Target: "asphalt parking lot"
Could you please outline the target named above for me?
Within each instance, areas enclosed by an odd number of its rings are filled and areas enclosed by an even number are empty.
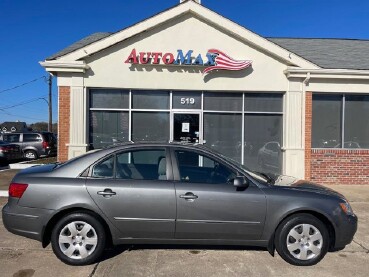
[[[311,267],[297,267],[289,265],[277,255],[273,258],[265,249],[251,248],[203,248],[163,246],[156,247],[148,246],[119,247],[106,251],[104,257],[99,263],[88,266],[78,267],[67,266],[58,260],[54,255],[50,247],[43,249],[39,242],[20,237],[7,232],[0,221],[0,276],[28,277],[33,276],[76,276],[81,277],[86,276],[295,276],[369,276],[369,186],[335,186],[336,190],[342,192],[350,201],[356,214],[359,218],[359,228],[353,242],[343,250],[333,253],[329,253],[318,265]],[[7,198],[0,198],[0,207],[6,204]]]

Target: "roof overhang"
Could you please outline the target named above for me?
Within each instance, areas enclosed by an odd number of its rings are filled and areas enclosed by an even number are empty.
[[[285,75],[289,78],[304,78],[314,79],[312,78],[319,79],[369,79],[369,70],[361,70],[339,69],[306,69],[294,68],[290,67],[284,71]]]
[[[58,68],[63,71],[76,72],[68,70],[67,64],[72,64],[71,62],[82,60],[87,57],[148,30],[156,27],[174,18],[178,17],[187,13],[191,13],[214,26],[234,36],[257,49],[273,57],[277,58],[288,65],[304,68],[317,69],[321,67],[293,53],[262,37],[218,14],[199,4],[193,1],[186,1],[178,5],[157,15],[147,19],[93,43],[57,58],[56,61],[62,62],[63,66],[57,67],[51,65],[49,60],[39,64],[45,67],[48,71],[52,69],[56,72]],[[85,68],[76,66],[68,68],[74,70],[78,69],[83,71]]]
[[[69,72],[80,73],[84,73],[90,67],[83,61],[72,61],[66,62],[58,60],[54,60],[50,61],[40,62],[40,65],[44,67],[46,71],[51,73],[56,72]]]

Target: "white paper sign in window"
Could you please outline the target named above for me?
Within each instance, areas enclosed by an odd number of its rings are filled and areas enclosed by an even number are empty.
[[[184,123],[186,122],[182,123],[182,132],[189,133],[190,131],[190,123]]]

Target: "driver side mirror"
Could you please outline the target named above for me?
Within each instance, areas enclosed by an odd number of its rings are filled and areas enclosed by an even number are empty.
[[[247,178],[244,176],[239,176],[235,177],[233,181],[233,185],[238,188],[247,188],[249,186],[249,182]]]

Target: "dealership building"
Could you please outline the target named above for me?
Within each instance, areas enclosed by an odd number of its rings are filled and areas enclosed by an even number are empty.
[[[360,40],[332,39],[265,38],[210,10],[197,1],[188,0],[136,24],[114,33],[96,33],[81,40],[40,63],[47,71],[57,76],[59,108],[58,160],[64,161],[92,150],[121,142],[160,141],[199,143],[214,149],[254,170],[281,173],[326,184],[369,184],[369,41]]]

